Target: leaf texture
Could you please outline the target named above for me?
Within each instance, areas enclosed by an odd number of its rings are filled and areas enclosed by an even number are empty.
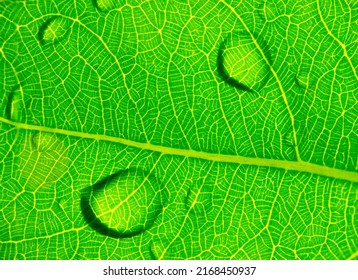
[[[358,6],[355,2],[312,0],[266,1],[171,1],[101,0],[62,1],[28,0],[0,2],[0,169],[0,259],[358,259],[358,254],[358,52]]]

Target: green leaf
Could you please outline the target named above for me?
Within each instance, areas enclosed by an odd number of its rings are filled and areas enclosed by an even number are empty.
[[[0,6],[0,193],[0,259],[358,259],[358,52],[358,5],[354,2],[313,0],[207,1],[135,1],[104,0],[60,1],[1,1]]]

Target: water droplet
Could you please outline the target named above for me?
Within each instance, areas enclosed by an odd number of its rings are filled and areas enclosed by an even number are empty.
[[[92,0],[95,2],[93,2],[96,7],[101,10],[106,11],[113,9],[118,8],[122,6],[127,2],[123,0]]]
[[[259,46],[257,40],[254,42],[250,34],[241,32],[236,32],[228,35],[219,50],[218,57],[218,73],[227,83],[241,90],[252,91],[258,91],[265,85],[268,79],[270,71],[269,66],[267,63],[268,59],[268,55],[265,54],[266,58],[262,56],[263,50],[262,46]]]
[[[36,149],[40,152],[44,152],[52,150],[56,150],[61,143],[58,139],[56,135],[51,133],[41,132],[37,132],[32,138],[32,143],[35,148]]]
[[[71,21],[68,19],[60,16],[56,16],[49,19],[45,22],[39,30],[38,36],[40,41],[43,43],[48,42],[53,42],[65,36],[65,35],[70,29],[71,25]]]
[[[295,143],[293,131],[288,131],[290,132],[285,133],[283,137],[283,140],[285,144],[290,146],[294,146],[296,145]]]
[[[296,84],[305,89],[308,88],[309,84],[309,70],[307,69],[301,69],[297,75],[296,78]]]
[[[91,196],[82,196],[82,210],[86,220],[92,228],[101,233],[114,238],[125,237],[130,237],[139,234],[148,229],[153,225],[161,210],[167,198],[167,194],[156,177],[145,172],[139,169],[127,169],[129,170],[120,171],[106,178],[93,186],[91,192]]]
[[[13,89],[9,96],[7,105],[6,110],[6,114],[7,118],[11,120],[16,122],[20,122],[24,121],[25,109],[25,105],[24,101],[22,87],[18,86]]]
[[[63,139],[59,138],[56,134],[43,132],[33,132],[27,137],[20,154],[21,176],[21,181],[22,179],[28,190],[45,190],[45,188],[50,187],[64,175],[68,169],[69,163],[69,159],[67,156],[67,149]]]

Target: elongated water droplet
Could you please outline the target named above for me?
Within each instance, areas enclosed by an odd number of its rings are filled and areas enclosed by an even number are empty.
[[[266,58],[263,56],[264,48],[259,45],[257,40],[254,42],[250,34],[241,32],[236,32],[228,35],[219,50],[218,57],[218,73],[228,84],[242,90],[251,91],[258,91],[266,84],[270,71],[268,63],[267,65],[268,57],[266,54]]]
[[[24,121],[25,115],[25,105],[24,101],[22,88],[18,85],[10,94],[9,96],[7,105],[6,110],[6,114],[7,118],[11,120],[16,122],[20,122]]]
[[[116,238],[134,236],[148,229],[153,225],[163,206],[166,200],[166,194],[156,177],[138,169],[129,169],[113,174],[92,187],[91,196],[82,198],[82,209],[85,218],[92,228],[103,234]]]
[[[39,40],[43,43],[56,41],[61,38],[65,36],[65,35],[69,30],[71,26],[71,21],[68,19],[60,16],[56,16],[47,20],[42,26],[39,31],[38,36],[39,36]]]

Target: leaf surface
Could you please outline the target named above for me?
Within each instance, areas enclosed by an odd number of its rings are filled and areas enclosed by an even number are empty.
[[[351,2],[314,0],[266,1],[121,1],[109,0],[55,1],[5,1],[0,3],[0,155],[0,259],[358,259],[358,94],[358,4]]]

